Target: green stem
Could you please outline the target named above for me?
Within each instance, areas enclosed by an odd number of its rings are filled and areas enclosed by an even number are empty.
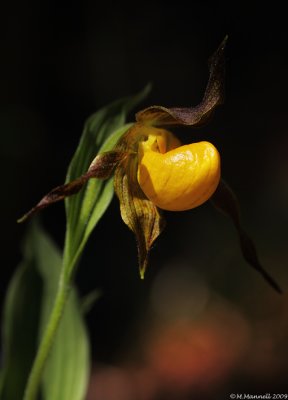
[[[37,395],[41,379],[44,366],[50,350],[65,306],[70,290],[70,285],[69,280],[65,274],[65,268],[63,268],[53,308],[51,312],[50,317],[40,343],[27,384],[23,400],[35,400]]]
[[[55,299],[46,328],[44,329],[43,334],[28,380],[25,391],[23,400],[35,400],[40,386],[43,369],[53,343],[53,341],[63,313],[65,305],[69,295],[71,286],[71,282],[74,270],[80,256],[85,243],[84,239],[73,257],[70,253],[70,249],[68,245],[69,242],[67,234],[68,230],[67,228],[66,233],[62,265],[61,274]]]

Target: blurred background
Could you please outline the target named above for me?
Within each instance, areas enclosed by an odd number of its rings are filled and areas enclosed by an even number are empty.
[[[120,219],[118,200],[114,200],[92,236],[83,256],[76,279],[81,295],[99,287],[102,295],[87,318],[92,347],[93,371],[87,400],[156,400],[225,399],[232,393],[288,393],[287,377],[288,363],[288,274],[287,270],[288,252],[288,125],[287,121],[288,57],[286,13],[276,3],[246,8],[238,2],[226,6],[222,3],[192,2],[188,5],[164,2],[116,3],[49,1],[34,3],[17,1],[4,4],[1,15],[0,111],[1,197],[1,305],[9,281],[21,257],[20,244],[27,226],[16,224],[16,220],[48,191],[64,181],[67,166],[77,145],[85,119],[97,109],[116,99],[139,91],[150,81],[154,88],[143,105],[186,106],[199,104],[208,80],[207,60],[225,36],[229,35],[227,50],[226,100],[209,124],[200,130],[186,129],[176,131],[183,142],[210,140],[221,152],[223,176],[235,191],[241,204],[243,223],[255,242],[263,265],[282,287],[285,294],[279,295],[243,260],[233,224],[208,204],[189,212],[166,213],[167,227],[152,250],[150,265],[143,282],[139,278],[134,237]],[[61,203],[42,212],[42,224],[61,247],[65,230],[64,208]]]

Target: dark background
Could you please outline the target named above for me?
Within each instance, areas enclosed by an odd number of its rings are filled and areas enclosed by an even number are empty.
[[[195,105],[201,100],[208,78],[207,60],[225,36],[229,35],[226,54],[227,64],[225,105],[217,110],[211,123],[200,130],[179,130],[180,139],[186,143],[203,139],[212,141],[222,154],[222,174],[236,192],[242,206],[243,222],[253,237],[265,266],[286,291],[288,287],[287,261],[288,181],[288,126],[287,121],[288,57],[286,12],[276,3],[245,6],[237,2],[226,6],[222,3],[190,2],[189,7],[180,3],[103,3],[87,1],[75,3],[46,1],[35,3],[19,2],[6,4],[1,13],[0,113],[1,191],[1,302],[13,271],[21,258],[20,245],[26,226],[16,224],[16,220],[51,188],[64,181],[67,166],[78,142],[85,119],[100,107],[116,99],[139,91],[149,82],[153,82],[153,90],[143,105],[186,106]],[[270,322],[271,315],[284,315],[288,305],[286,293],[280,298],[242,259],[234,229],[227,219],[216,213],[209,204],[192,211],[183,213],[167,213],[167,227],[152,253],[150,265],[144,283],[138,278],[136,247],[133,236],[119,218],[118,203],[116,198],[89,241],[77,277],[80,293],[84,294],[98,286],[104,294],[88,317],[94,359],[99,362],[114,363],[122,359],[132,340],[140,340],[141,317],[149,313],[147,305],[154,279],[167,264],[181,262],[195,268],[205,279],[213,292],[236,305],[248,318],[268,321],[279,331],[279,321]],[[59,245],[63,244],[65,225],[63,204],[42,212],[42,223]],[[282,389],[285,375],[280,367],[277,380],[271,378],[273,389]],[[239,390],[257,375],[239,373]],[[260,374],[254,387],[263,392],[271,388]],[[283,354],[287,355],[287,349],[277,342]],[[283,328],[283,332],[288,332],[286,321]]]

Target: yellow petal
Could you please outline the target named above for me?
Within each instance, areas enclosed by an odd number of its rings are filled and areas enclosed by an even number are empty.
[[[216,148],[210,143],[205,141],[182,146],[173,149],[163,154],[149,143],[152,139],[149,137],[148,141],[142,143],[139,147],[138,181],[141,188],[147,197],[157,206],[162,209],[172,211],[180,211],[194,208],[202,204],[209,199],[216,189],[220,179],[220,156]]]

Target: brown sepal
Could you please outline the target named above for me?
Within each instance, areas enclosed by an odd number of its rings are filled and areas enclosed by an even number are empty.
[[[94,178],[105,179],[109,178],[112,174],[117,164],[126,157],[126,153],[119,151],[110,151],[96,156],[89,168],[87,172],[78,178],[66,184],[58,186],[53,189],[41,199],[39,203],[18,220],[19,223],[23,222],[29,218],[37,212],[47,207],[52,204],[62,200],[69,196],[73,195],[79,192],[83,186],[89,179]]]
[[[165,222],[161,213],[153,203],[145,197],[137,181],[137,155],[131,153],[117,168],[115,172],[114,183],[115,190],[120,202],[120,206],[121,216],[126,225],[132,230],[136,237],[138,252],[138,256],[140,275],[143,280],[146,267],[147,267],[149,252],[154,242],[164,228]]]
[[[238,233],[241,248],[243,256],[247,262],[259,272],[262,276],[277,292],[282,293],[281,289],[274,279],[267,273],[260,263],[258,257],[256,249],[254,243],[242,227],[240,217],[239,207],[237,199],[235,195],[229,186],[222,180],[221,180],[219,185],[216,191],[210,199],[213,205],[219,210],[231,218]]]
[[[192,126],[199,126],[206,122],[215,108],[217,106],[223,103],[224,97],[224,86],[225,66],[224,51],[228,36],[226,36],[216,51],[209,60],[209,78],[203,99],[200,104],[194,107],[180,108],[168,108],[161,106],[151,106],[141,111],[136,114],[136,121],[146,124],[156,126],[179,126],[183,125]]]

